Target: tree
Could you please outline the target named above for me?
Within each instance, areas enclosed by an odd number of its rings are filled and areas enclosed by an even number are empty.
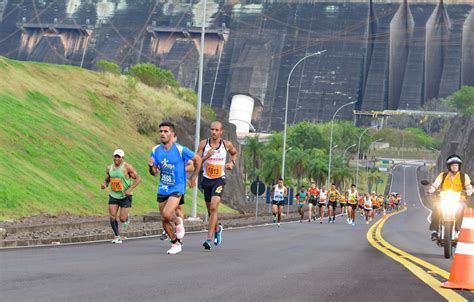
[[[376,185],[379,180],[381,179],[381,175],[379,171],[375,170],[376,171],[370,171],[368,175],[368,191],[371,192],[374,184]]]
[[[262,180],[267,184],[273,184],[276,179],[280,176],[281,171],[282,153],[278,150],[270,149],[266,148],[263,156],[264,160],[261,168],[258,172]]]
[[[462,88],[449,97],[450,103],[462,113],[474,113],[474,87],[470,86],[463,86]]]
[[[313,149],[309,152],[310,158],[308,165],[308,175],[311,179],[317,183],[319,187],[325,182],[327,177],[328,171],[328,158],[324,150],[320,149]]]
[[[343,189],[345,189],[354,178],[354,174],[351,168],[347,165],[343,163],[342,158],[335,158],[335,159],[332,163],[333,168],[332,169],[332,175],[333,180],[337,187],[341,188],[341,184]]]
[[[245,169],[250,172],[248,176],[252,179],[256,178],[258,169],[259,169],[262,158],[264,148],[264,144],[259,141],[259,136],[257,135],[254,137],[246,137],[244,144],[244,151]]]
[[[302,178],[307,172],[307,170],[309,162],[309,157],[308,153],[304,150],[299,148],[294,148],[290,150],[289,150],[287,155],[288,159],[289,166],[292,173],[297,179],[297,184],[298,188],[300,187]]]

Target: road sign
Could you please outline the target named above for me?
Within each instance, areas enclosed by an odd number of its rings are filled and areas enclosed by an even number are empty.
[[[379,169],[378,167],[379,171],[383,172],[387,172],[388,170],[388,168],[384,167],[379,167]]]
[[[266,189],[265,190],[265,185],[263,182],[259,181],[254,181],[251,185],[251,191],[254,195],[258,195],[259,196],[263,195]]]

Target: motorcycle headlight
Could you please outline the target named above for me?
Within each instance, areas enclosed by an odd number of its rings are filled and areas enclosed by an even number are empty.
[[[443,213],[449,214],[453,214],[458,210],[460,198],[461,197],[460,193],[455,192],[451,191],[443,191],[445,192],[441,192],[441,209]]]

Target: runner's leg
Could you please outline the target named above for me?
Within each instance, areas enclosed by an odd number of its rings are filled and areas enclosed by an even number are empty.
[[[117,217],[117,213],[119,209],[119,206],[116,204],[109,204],[110,223],[113,230],[114,234],[116,237],[120,235],[119,232],[118,223],[116,219]]]
[[[221,199],[219,196],[212,196],[211,201],[206,203],[209,215],[208,239],[209,240],[213,241],[214,240],[214,236],[216,229],[218,226],[218,209]]]
[[[173,221],[175,217],[175,211],[179,204],[179,201],[180,197],[173,196],[169,196],[167,200],[163,202],[159,203],[159,206],[160,214],[162,218],[162,223],[163,227],[171,241],[175,241],[177,239],[172,227],[171,221]]]

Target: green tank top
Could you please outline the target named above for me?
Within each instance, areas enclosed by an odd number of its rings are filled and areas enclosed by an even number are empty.
[[[114,171],[114,167],[113,163],[109,168],[110,182],[110,196],[117,199],[123,199],[126,197],[125,192],[131,185],[131,179],[127,179],[125,176],[124,171],[124,165],[122,162],[122,165],[116,169]]]

